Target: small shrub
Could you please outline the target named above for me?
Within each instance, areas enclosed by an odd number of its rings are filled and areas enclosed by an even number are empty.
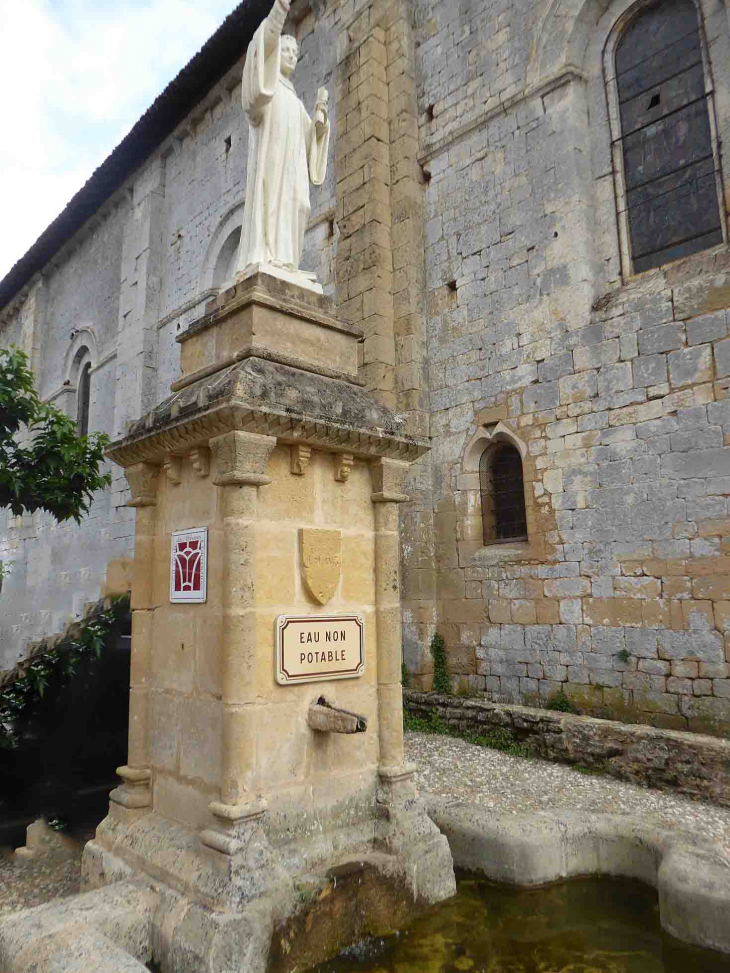
[[[578,709],[569,697],[565,693],[562,688],[547,701],[546,707],[548,710],[574,714],[578,714]]]
[[[628,663],[630,658],[630,653],[625,649],[623,649],[617,653],[617,657],[620,661],[624,663]]]
[[[427,718],[416,716],[406,710],[404,712],[404,729],[407,731],[429,733],[439,735],[449,735],[449,729],[447,725],[441,718],[435,707]]]
[[[402,685],[405,689],[410,687],[410,673],[405,663],[406,662],[402,662]]]
[[[434,674],[432,691],[436,693],[447,694],[451,693],[451,684],[447,673],[446,662],[446,648],[444,639],[436,632],[432,639],[430,649],[434,664]]]

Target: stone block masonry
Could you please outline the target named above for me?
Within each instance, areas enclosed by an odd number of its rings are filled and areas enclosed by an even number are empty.
[[[724,245],[637,276],[628,273],[620,251],[602,65],[587,54],[579,78],[568,68],[547,77],[533,71],[530,32],[511,10],[485,6],[462,11],[422,0],[416,21],[420,158],[432,176],[425,189],[425,234],[438,629],[445,639],[452,683],[504,703],[543,700],[562,690],[588,712],[660,727],[723,735],[730,731],[728,589],[730,541],[730,408],[727,397],[730,257]],[[484,542],[478,457],[495,441],[509,442],[521,453],[528,539],[497,545]],[[415,688],[429,688],[432,676],[426,666],[412,673]]]
[[[730,401],[714,364],[720,342],[688,345],[700,336],[723,335],[728,323],[725,311],[654,325],[656,319],[673,313],[660,296],[642,295],[593,312],[587,327],[555,336],[547,362],[563,357],[566,340],[572,347],[573,374],[545,382],[491,395],[468,428],[472,441],[498,419],[515,442],[522,443],[529,542],[503,547],[484,547],[481,534],[478,485],[470,481],[464,465],[467,450],[450,458],[445,485],[456,486],[453,503],[444,495],[437,518],[444,548],[453,552],[439,592],[439,626],[449,645],[452,680],[502,702],[547,698],[561,689],[587,711],[666,728],[721,734],[730,731],[730,447]],[[459,413],[451,406],[434,417],[444,435],[466,435],[451,424]],[[639,339],[617,363],[607,348],[627,333]],[[457,395],[464,385],[448,387]]]

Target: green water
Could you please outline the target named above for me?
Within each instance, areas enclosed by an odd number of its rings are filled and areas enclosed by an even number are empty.
[[[456,898],[437,906],[406,929],[391,936],[363,941],[334,959],[315,968],[311,973],[474,973],[730,973],[730,957],[681,945],[661,932],[656,892],[642,884],[621,880],[601,879],[579,880],[538,890],[512,889],[472,877],[460,877]]]

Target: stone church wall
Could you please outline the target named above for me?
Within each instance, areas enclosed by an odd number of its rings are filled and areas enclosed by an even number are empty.
[[[426,188],[426,240],[439,629],[446,639],[453,685],[508,701],[544,700],[563,689],[586,710],[664,726],[718,732],[730,728],[730,638],[727,634],[730,464],[727,348],[730,262],[725,245],[635,277],[622,278],[600,51],[623,7],[598,12],[587,42],[569,49],[572,61],[540,46],[552,37],[549,21],[531,38],[531,14],[515,5],[462,5],[448,13],[439,4],[421,4],[419,26],[422,156],[431,178]],[[523,454],[528,541],[483,546],[478,457],[494,439],[512,442]],[[718,113],[727,125],[727,19],[718,30],[712,54]],[[551,61],[558,70],[542,78],[539,64]],[[570,20],[562,26],[568,48],[572,37]],[[429,684],[425,665],[414,684]]]
[[[4,348],[15,343],[30,355],[40,396],[76,418],[79,355],[91,362],[90,428],[112,432],[117,382],[117,338],[119,295],[119,264],[126,207],[121,203],[96,222],[74,249],[49,268],[43,280],[35,283],[18,312],[0,324],[0,343]],[[0,555],[5,571],[0,600],[0,669],[12,666],[29,642],[63,631],[68,621],[80,616],[85,605],[107,592],[126,588],[128,563],[133,549],[133,517],[125,505],[127,497],[118,489],[98,493],[80,526],[73,521],[60,524],[43,511],[14,518],[9,510],[0,510]]]

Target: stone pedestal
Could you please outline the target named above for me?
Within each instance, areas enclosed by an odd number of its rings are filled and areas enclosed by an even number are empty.
[[[398,516],[408,466],[428,449],[425,442],[404,434],[401,421],[362,390],[357,378],[358,330],[337,321],[327,298],[264,275],[249,277],[211,302],[204,317],[180,336],[182,375],[169,398],[112,447],[109,454],[126,472],[137,517],[133,594],[132,676],[128,765],[119,771],[123,783],[111,794],[110,812],[84,854],[86,888],[120,880],[158,883],[160,891],[155,954],[164,971],[211,970],[234,968],[265,970],[272,928],[285,928],[305,906],[301,887],[322,891],[333,868],[366,861],[380,878],[378,896],[422,906],[453,894],[454,878],[448,845],[420,806],[403,752]],[[355,677],[279,684],[276,677],[277,619],[283,615],[352,617],[364,628],[364,671]],[[206,531],[208,560],[205,601],[171,604],[171,545],[175,531]],[[348,732],[324,732],[308,724],[310,708],[319,702],[360,718],[314,722]],[[353,935],[367,932],[368,909],[382,916],[371,895]],[[342,946],[342,929],[332,942]]]

